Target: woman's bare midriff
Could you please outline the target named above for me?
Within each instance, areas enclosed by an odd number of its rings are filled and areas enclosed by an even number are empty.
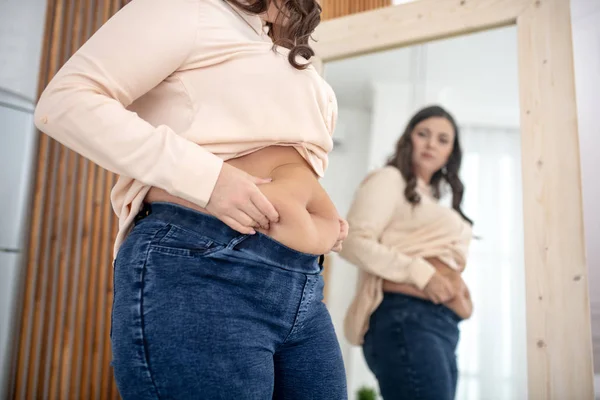
[[[227,163],[254,176],[262,178],[272,178],[272,182],[257,186],[279,213],[280,219],[278,223],[271,223],[269,231],[258,229],[256,230],[297,251],[316,255],[328,253],[336,242],[340,232],[340,227],[337,210],[320,184],[316,175],[301,155],[292,147],[272,146],[247,155],[227,161]],[[161,189],[153,187],[146,196],[145,203],[166,202],[178,204],[208,214],[207,210],[192,203],[172,195]]]
[[[455,290],[456,296],[450,301],[444,304],[447,307],[453,311],[463,319],[468,319],[472,315],[473,309],[473,305],[469,290],[459,272],[449,267],[437,258],[428,258],[427,261],[435,267],[438,273],[449,279]],[[390,281],[384,280],[383,287],[384,292],[400,293],[427,300],[428,299],[424,292],[412,285],[408,284],[395,283]]]

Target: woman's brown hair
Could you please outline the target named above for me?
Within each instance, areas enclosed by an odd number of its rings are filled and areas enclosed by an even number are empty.
[[[275,37],[274,31],[270,25],[270,34],[275,44],[290,49],[288,60],[291,65],[297,69],[305,69],[309,63],[300,63],[296,60],[297,56],[301,56],[308,61],[315,53],[308,44],[311,35],[319,24],[322,10],[320,4],[315,0],[280,0],[280,3],[276,3],[279,10],[279,14],[277,18],[280,20],[286,20],[285,24],[278,24],[277,37]],[[252,14],[261,14],[266,12],[272,0],[226,0],[236,6]]]
[[[418,204],[421,198],[416,189],[417,185],[417,177],[413,169],[412,156],[413,147],[411,135],[417,125],[423,121],[433,117],[440,117],[449,121],[453,128],[455,135],[452,152],[445,167],[435,172],[432,177],[430,182],[434,197],[438,199],[441,197],[441,185],[442,181],[446,181],[450,186],[452,193],[452,208],[458,212],[470,224],[474,223],[462,211],[461,206],[464,190],[464,186],[458,174],[461,165],[462,157],[462,152],[459,139],[459,129],[452,115],[442,107],[438,106],[430,106],[420,110],[411,118],[397,144],[395,153],[389,159],[387,165],[395,167],[399,169],[406,183],[405,194],[407,201],[414,205]]]

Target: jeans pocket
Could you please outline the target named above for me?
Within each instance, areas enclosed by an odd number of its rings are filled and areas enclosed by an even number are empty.
[[[197,232],[192,231],[170,224],[165,234],[155,238],[155,242],[151,244],[152,251],[176,256],[187,257],[202,257],[224,248],[225,246],[215,242],[210,238]]]

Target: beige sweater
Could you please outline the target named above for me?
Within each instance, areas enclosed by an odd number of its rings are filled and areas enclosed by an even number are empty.
[[[460,271],[464,270],[469,243],[472,237],[471,226],[454,210],[440,205],[432,195],[429,187],[420,181],[417,189],[421,197],[421,202],[415,206],[409,203],[404,195],[405,181],[397,168],[389,166],[370,173],[359,187],[348,215],[350,230],[342,251],[341,256],[358,267],[360,271],[356,294],[346,316],[344,326],[346,339],[352,344],[360,345],[367,330],[370,316],[380,304],[383,296],[382,285],[384,279],[394,282],[412,284],[420,289],[424,288],[436,270],[424,258],[438,258],[449,266]]]
[[[35,113],[37,128],[106,169],[121,175],[112,193],[112,205],[119,218],[120,229],[115,245],[115,254],[150,187],[155,186],[204,208],[209,200],[224,160],[242,156],[271,145],[294,146],[321,177],[327,166],[327,155],[332,149],[332,135],[337,112],[336,100],[332,90],[312,67],[302,71],[294,69],[287,61],[288,50],[280,48],[276,52],[259,16],[246,14],[223,0],[133,0],[105,24],[61,69],[42,94]]]

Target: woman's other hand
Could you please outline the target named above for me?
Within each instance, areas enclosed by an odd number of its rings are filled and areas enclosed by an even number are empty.
[[[349,225],[347,221],[342,218],[339,218],[340,228],[340,233],[336,242],[331,250],[333,252],[339,252],[343,249],[342,248],[343,241],[347,238],[349,229]]]

